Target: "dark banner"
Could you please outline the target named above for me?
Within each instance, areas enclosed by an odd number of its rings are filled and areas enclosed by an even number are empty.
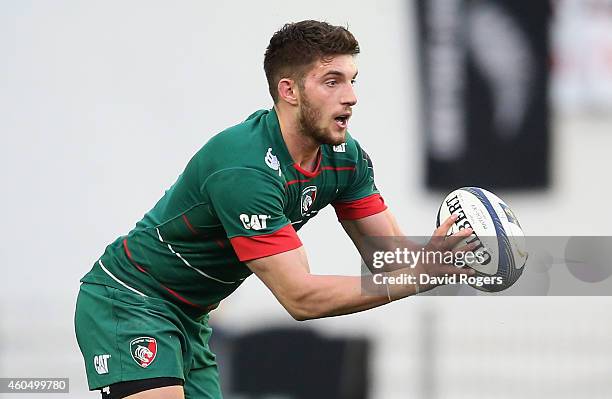
[[[549,184],[549,110],[548,101],[549,69],[549,52],[548,33],[551,9],[547,0],[417,0],[423,101],[423,128],[426,135],[426,183],[430,188],[447,190],[454,187],[477,186],[493,189],[512,188],[543,188]]]

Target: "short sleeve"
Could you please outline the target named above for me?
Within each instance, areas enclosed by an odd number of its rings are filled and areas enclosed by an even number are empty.
[[[375,184],[373,163],[370,157],[361,147],[356,141],[356,167],[354,177],[349,185],[332,203],[339,220],[351,220],[358,219],[379,213],[387,209],[383,199]]]
[[[239,259],[245,261],[281,253],[300,247],[302,244],[288,219],[283,213],[284,194],[283,187],[269,176],[262,172],[249,168],[242,167],[222,170],[211,175],[203,185],[203,190],[208,198],[211,205],[211,210],[216,215],[223,227]]]

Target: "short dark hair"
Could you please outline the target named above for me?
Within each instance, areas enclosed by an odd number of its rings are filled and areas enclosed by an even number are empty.
[[[296,79],[300,83],[311,65],[316,61],[337,55],[356,55],[360,51],[358,42],[347,28],[336,26],[324,22],[309,20],[292,23],[287,23],[273,35],[266,50],[264,60],[264,68],[268,83],[269,91],[276,105],[278,98],[277,84],[282,78],[289,77]]]

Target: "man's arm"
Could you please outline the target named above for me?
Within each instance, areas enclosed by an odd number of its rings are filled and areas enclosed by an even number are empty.
[[[405,248],[416,253],[422,251],[428,251],[440,253],[470,251],[477,247],[474,243],[460,248],[456,248],[459,242],[469,236],[472,232],[471,228],[462,230],[449,237],[445,236],[458,216],[452,215],[435,230],[429,242],[424,246],[411,240],[403,234],[395,218],[389,208],[379,213],[364,218],[351,220],[339,220],[363,258],[367,266],[373,273],[390,272],[399,270],[406,274],[408,268],[402,264],[386,264],[381,270],[374,270],[371,263],[373,252],[378,251],[387,251],[394,252],[398,249],[402,250]],[[475,271],[468,267],[462,268],[446,264],[442,265],[427,261],[420,260],[417,264],[411,266],[409,272],[420,282],[420,275],[437,276],[460,274],[475,275]],[[427,291],[440,284],[423,284],[416,286],[417,293]],[[396,299],[396,295],[401,295],[401,290],[395,284],[389,287],[391,298]]]
[[[388,302],[387,296],[367,296],[362,294],[361,287],[361,277],[354,276],[312,275],[310,271],[304,246],[296,249],[275,255],[246,262],[247,266],[259,277],[293,318],[300,321],[311,319],[342,315],[361,311],[382,305]]]
[[[365,251],[366,245],[365,240],[369,237],[404,237],[394,215],[387,209],[379,213],[359,219],[349,220],[339,220],[342,226],[362,256],[366,256]]]
[[[301,247],[290,251],[246,262],[248,267],[261,279],[290,314],[297,320],[305,320],[353,313],[373,308],[389,302],[390,297],[394,300],[409,296],[418,292],[419,287],[412,284],[395,284],[389,287],[389,295],[370,295],[362,291],[362,277],[356,276],[311,275],[304,247]],[[374,233],[389,236],[400,232],[396,222],[390,212],[385,211],[378,214],[343,224],[358,247],[364,235]],[[450,218],[435,231],[431,241],[436,245],[451,246],[467,234],[463,231],[449,240],[444,240],[446,233],[454,220]],[[470,270],[464,270],[448,265],[438,265],[427,273],[431,275],[471,274]],[[400,269],[384,274],[388,277],[396,277],[407,273],[414,274],[415,269]]]
[[[353,242],[367,266],[372,272],[376,271],[372,269],[371,260],[373,251],[394,251],[397,247],[418,249],[419,245],[410,240],[404,235],[399,226],[396,219],[388,208],[386,210],[367,217],[356,219],[341,219],[340,223]],[[399,266],[387,265],[382,269],[385,271],[391,271],[406,266]]]

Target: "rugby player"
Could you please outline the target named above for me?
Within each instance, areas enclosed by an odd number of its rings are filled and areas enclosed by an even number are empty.
[[[221,398],[215,355],[208,347],[211,330],[208,325],[209,313],[253,273],[263,282],[293,318],[303,320],[347,314],[370,309],[431,288],[410,284],[387,285],[386,294],[363,295],[360,276],[311,275],[306,252],[296,232],[328,204],[333,206],[341,225],[363,255],[365,237],[403,235],[375,184],[371,158],[346,130],[357,100],[353,86],[357,73],[355,55],[359,53],[358,42],[346,28],[309,20],[287,24],[274,34],[265,53],[264,67],[274,108],[255,112],[243,122],[214,136],[194,155],[176,182],[129,233],[110,244],[82,280],[75,315],[76,332],[91,390],[101,390],[103,398]],[[454,219],[449,219],[436,230],[428,246],[442,250],[453,248],[458,241],[470,234],[469,229],[445,238]],[[416,268],[433,276],[473,272],[448,265],[422,265]],[[389,277],[403,271],[387,271]]]

